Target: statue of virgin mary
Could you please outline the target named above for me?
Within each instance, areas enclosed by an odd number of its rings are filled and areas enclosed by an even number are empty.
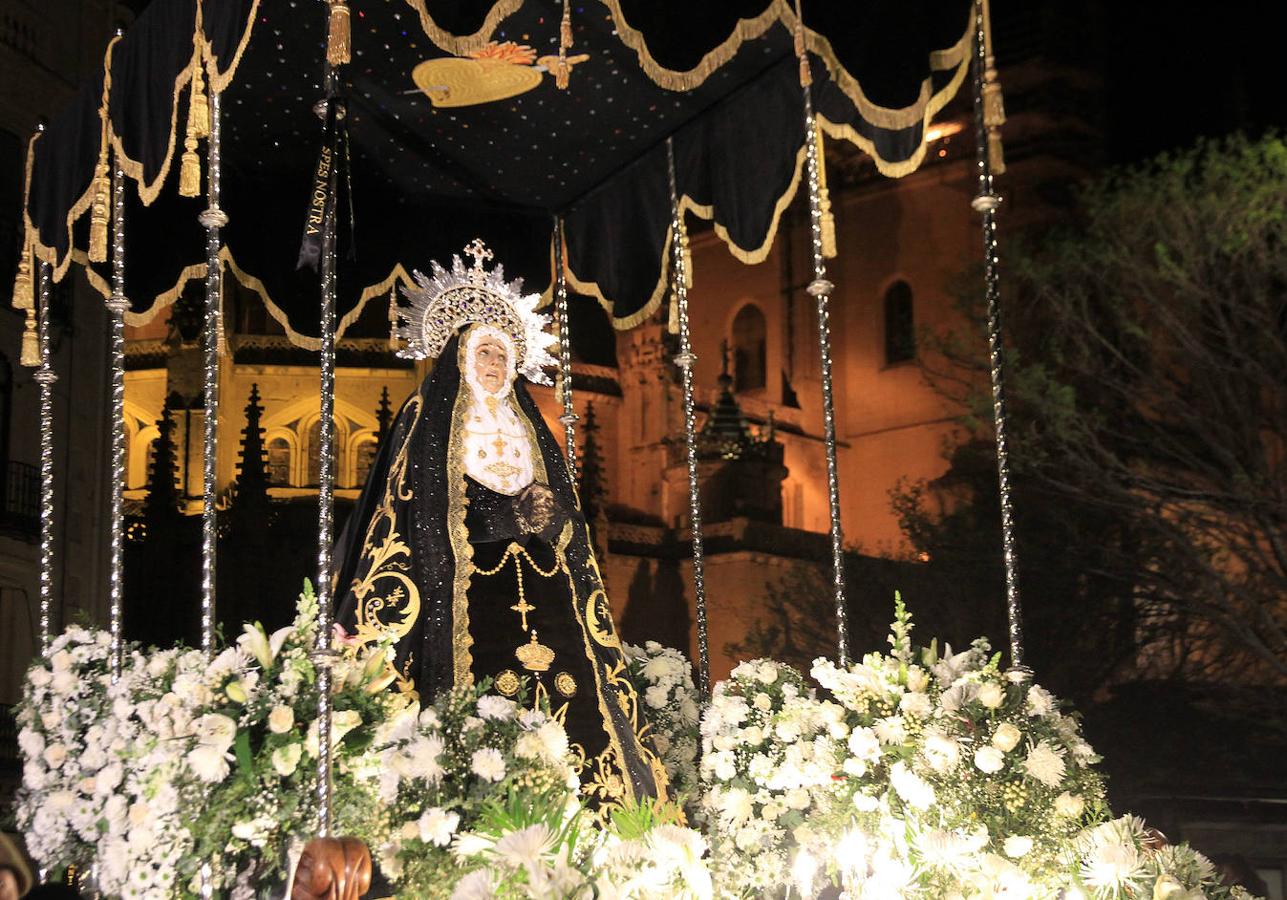
[[[531,703],[546,703],[568,732],[586,800],[604,810],[623,802],[665,796],[665,772],[643,731],[639,697],[629,678],[588,531],[563,454],[524,384],[549,382],[544,370],[553,363],[547,317],[535,311],[540,296],[521,294],[521,282],[505,282],[501,265],[487,271],[483,264],[491,255],[477,239],[465,251],[475,257],[471,267],[455,256],[450,272],[434,263],[430,279],[418,273],[398,328],[406,356],[436,360],[419,388],[402,407],[374,461],[367,483],[336,547],[337,620],[362,644],[393,638],[399,689],[430,697],[440,691],[489,679],[498,693],[517,696],[524,684]]]

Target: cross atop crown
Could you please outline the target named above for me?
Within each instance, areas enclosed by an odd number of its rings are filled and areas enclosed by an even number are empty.
[[[493,251],[486,247],[481,238],[476,238],[464,248],[464,254],[474,257],[474,262],[470,273],[471,279],[477,282],[481,282],[485,273],[483,266],[483,261],[491,261],[494,257]]]

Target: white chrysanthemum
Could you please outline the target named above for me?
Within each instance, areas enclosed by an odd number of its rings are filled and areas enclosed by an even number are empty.
[[[1136,846],[1130,840],[1096,840],[1082,860],[1082,879],[1086,886],[1100,893],[1111,896],[1133,893],[1145,873],[1144,863]]]
[[[644,698],[647,705],[653,709],[660,709],[665,706],[669,698],[668,689],[665,685],[659,684],[653,684],[645,690]]]
[[[457,882],[451,895],[451,900],[491,900],[495,895],[495,878],[488,869],[476,869],[460,878]]]
[[[1028,689],[1026,703],[1026,711],[1029,716],[1040,717],[1050,715],[1055,709],[1055,701],[1053,696],[1039,685],[1033,685]]]
[[[553,844],[555,836],[546,825],[538,823],[506,834],[498,840],[495,846],[495,853],[503,861],[513,867],[530,867],[536,864],[542,856]]]
[[[879,720],[873,725],[873,729],[880,743],[888,745],[903,743],[907,738],[906,724],[901,716],[893,715]]]
[[[745,789],[738,787],[733,787],[718,792],[714,799],[721,818],[725,823],[736,825],[748,821],[754,813],[754,808],[751,796]]]
[[[476,750],[471,757],[471,771],[479,777],[492,782],[499,782],[505,777],[506,767],[504,759],[499,750],[489,747]]]
[[[1063,748],[1054,748],[1047,741],[1043,740],[1031,746],[1023,764],[1025,770],[1029,776],[1049,787],[1057,787],[1063,780],[1066,770]]]
[[[424,812],[416,822],[418,837],[425,843],[443,847],[449,844],[459,824],[459,813],[445,810],[439,807],[432,807]]]

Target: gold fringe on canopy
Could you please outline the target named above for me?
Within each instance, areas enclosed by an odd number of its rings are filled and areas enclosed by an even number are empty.
[[[332,66],[347,65],[351,60],[351,17],[349,8],[344,0],[327,0],[329,8],[327,54],[327,62]]]
[[[523,0],[499,0],[492,6],[479,30],[469,35],[454,35],[439,26],[428,11],[425,0],[405,0],[408,6],[418,14],[421,25],[427,37],[437,46],[449,54],[463,57],[481,48],[491,40],[494,32],[502,20],[517,11],[523,5]]]

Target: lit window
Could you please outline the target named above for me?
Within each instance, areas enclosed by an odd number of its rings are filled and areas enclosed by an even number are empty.
[[[289,484],[290,478],[290,446],[288,441],[281,437],[275,437],[268,442],[267,453],[269,482],[273,485],[285,486]]]

